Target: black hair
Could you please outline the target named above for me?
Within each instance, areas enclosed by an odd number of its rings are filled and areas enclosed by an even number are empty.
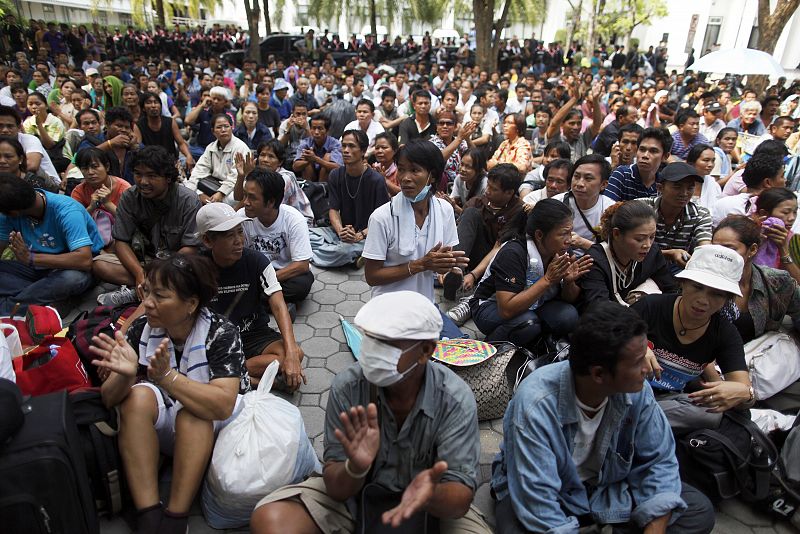
[[[570,337],[569,363],[574,376],[588,376],[592,367],[599,366],[614,377],[622,350],[634,338],[647,334],[647,324],[633,309],[612,301],[598,301],[590,305],[580,319]]]
[[[758,189],[766,179],[775,177],[784,167],[784,156],[775,154],[762,152],[761,154],[754,153],[748,162],[742,175],[742,180],[749,189]]]
[[[80,125],[82,116],[88,114],[92,115],[99,123],[100,119],[99,113],[95,110],[91,108],[87,108],[79,111],[75,116],[76,124]]]
[[[36,192],[33,186],[26,181],[21,179],[16,175],[8,173],[0,173],[0,213],[7,214],[13,211],[19,211],[27,209],[34,205],[36,197]]]
[[[723,229],[728,228],[736,233],[739,241],[749,248],[753,245],[760,245],[762,236],[761,226],[748,216],[742,215],[727,215],[717,226],[714,230],[712,236]]]
[[[209,304],[217,292],[217,270],[210,258],[197,254],[186,254],[176,253],[170,257],[162,259],[155,259],[144,267],[146,279],[152,284],[157,284],[171,289],[184,301],[194,298],[198,299],[198,311]]]
[[[492,168],[488,174],[488,181],[496,181],[502,191],[508,191],[512,190],[516,193],[518,190],[522,179],[520,171],[514,164],[508,163],[501,163]]]
[[[107,152],[95,147],[88,147],[81,150],[76,154],[74,164],[80,169],[89,167],[92,161],[96,161],[108,169],[110,168],[111,162]]]
[[[683,109],[678,112],[675,117],[675,125],[679,127],[683,126],[690,118],[699,118],[698,113],[692,109]]]
[[[163,147],[158,145],[145,145],[145,146],[130,153],[130,160],[129,165],[130,169],[134,169],[138,166],[143,166],[148,168],[167,179],[168,182],[175,183],[178,177],[178,171],[175,165],[175,157]]]
[[[536,203],[528,215],[525,224],[525,235],[535,240],[536,235],[536,231],[541,231],[543,236],[547,236],[554,228],[567,221],[571,222],[573,218],[573,212],[567,205],[560,201],[551,198],[547,198]]]
[[[257,167],[246,176],[245,180],[255,182],[261,190],[263,202],[268,205],[271,202],[276,209],[280,207],[284,197],[284,193],[285,183],[283,177],[277,172],[271,171]]]
[[[385,131],[380,133],[375,136],[375,143],[379,139],[385,139],[390,145],[392,149],[395,153],[399,150],[399,142],[396,136],[390,131]]]
[[[710,149],[713,153],[713,146],[706,144],[697,144],[690,149],[686,157],[686,163],[690,164],[694,164],[698,160],[702,153]]]
[[[570,183],[571,183],[574,173],[579,166],[587,164],[596,164],[600,166],[601,172],[601,181],[607,181],[609,178],[612,171],[610,164],[606,159],[606,158],[599,154],[589,154],[579,158],[574,164],[570,176]]]
[[[618,202],[606,209],[601,216],[601,235],[604,241],[611,243],[612,233],[612,229],[618,229],[623,234],[636,228],[648,220],[656,221],[656,214],[652,207],[643,202],[633,200],[631,201]]]
[[[119,121],[123,121],[131,125],[132,125],[134,121],[132,116],[130,112],[127,107],[120,106],[116,106],[111,108],[106,111],[105,118],[105,124],[108,125]]]
[[[459,95],[458,91],[455,88],[451,87],[447,87],[447,88],[443,90],[441,94],[443,99],[446,94],[450,94],[450,95],[455,97],[458,101]]]
[[[15,151],[17,155],[20,159],[20,169],[24,174],[27,164],[27,158],[25,149],[19,141],[17,137],[5,136],[0,137],[0,144],[6,143],[10,145]]]
[[[539,113],[543,113],[547,114],[551,119],[553,115],[553,114],[551,110],[548,106],[544,105],[540,105],[535,109],[534,114]]]
[[[718,145],[719,141],[727,134],[732,133],[737,135],[738,137],[738,132],[735,128],[729,127],[725,127],[720,130],[715,138],[715,144]]]
[[[563,120],[564,123],[569,121],[573,119],[574,118],[582,119],[584,117],[583,116],[582,112],[578,109],[571,109],[565,116]]]
[[[756,200],[756,206],[759,211],[763,210],[767,214],[768,218],[773,209],[783,202],[791,200],[796,203],[797,198],[792,191],[784,187],[773,187],[761,192]]]
[[[367,134],[361,130],[351,129],[342,133],[341,139],[343,140],[345,136],[350,135],[354,137],[359,147],[362,152],[366,152],[369,146],[369,140]]]
[[[546,164],[542,172],[542,175],[545,181],[548,179],[549,174],[552,169],[566,169],[567,173],[567,187],[569,188],[571,185],[572,170],[573,168],[572,164],[570,160],[565,158],[559,158],[553,160]]]
[[[285,155],[286,151],[284,145],[277,139],[274,138],[267,141],[262,141],[258,146],[256,150],[256,157],[260,156],[262,150],[267,149],[271,150],[280,161],[283,162]]]
[[[553,150],[557,150],[558,158],[563,159],[571,159],[571,149],[569,144],[559,139],[555,139],[548,142],[543,151],[543,154],[546,155]]]
[[[402,157],[430,172],[432,178],[431,189],[435,191],[438,182],[444,171],[445,163],[441,150],[429,141],[421,139],[415,139],[410,141],[401,147],[396,154],[395,161],[399,161]]]
[[[147,100],[154,99],[161,105],[161,100],[159,95],[153,92],[147,91],[141,93],[140,100],[140,106],[144,111],[144,106]]]
[[[356,105],[356,109],[359,106],[364,105],[368,106],[371,112],[375,112],[375,107],[374,103],[370,100],[365,98],[361,98]]]
[[[467,150],[462,156],[462,163],[464,157],[469,156],[472,160],[472,165],[476,173],[476,177],[467,195],[468,200],[478,195],[484,175],[486,174],[487,161],[486,154],[478,147],[474,147]]]
[[[332,122],[331,118],[327,115],[315,115],[314,117],[310,117],[309,121],[309,125],[314,121],[323,121],[326,130],[329,130],[332,123]]]
[[[412,94],[412,103],[415,103],[417,99],[421,97],[426,99],[431,100],[431,96],[429,92],[423,89],[415,90]]]
[[[387,88],[386,90],[385,88],[381,94],[381,99],[390,98],[395,99],[397,95],[395,91],[393,89]]]
[[[673,142],[672,136],[666,128],[660,128],[653,127],[644,129],[638,141],[639,146],[645,139],[655,139],[662,147],[664,155],[671,153],[670,152]]]
[[[15,122],[16,122],[17,126],[20,126],[22,122],[20,117],[16,110],[12,106],[0,105],[0,116],[8,116],[14,118]]]
[[[782,122],[787,121],[793,123],[791,124],[795,124],[796,122],[794,118],[788,115],[783,115],[775,117],[770,125],[770,127],[779,125],[781,121]]]
[[[788,150],[786,146],[783,142],[774,139],[770,139],[762,142],[757,146],[753,152],[753,156],[773,155],[783,157],[788,156]]]
[[[303,108],[307,110],[308,110],[308,106],[306,102],[305,101],[299,100],[293,104],[293,111],[297,108]],[[313,118],[318,119],[328,118],[326,117],[328,116],[322,116],[318,115]]]
[[[630,123],[620,128],[618,135],[618,140],[621,140],[625,133],[633,133],[637,135],[637,145],[638,143],[638,139],[640,139],[644,130],[639,124],[634,123]]]
[[[213,116],[209,124],[213,130],[218,120],[223,119],[232,127],[233,126],[233,122],[231,118],[228,114],[224,113],[218,113]]]
[[[37,98],[43,103],[47,106],[47,100],[45,96],[41,93],[37,91],[33,91],[28,94],[27,98],[29,99],[32,97]],[[49,112],[49,107],[48,109],[48,114]]]

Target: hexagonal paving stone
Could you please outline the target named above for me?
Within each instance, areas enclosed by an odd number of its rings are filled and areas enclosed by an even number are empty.
[[[313,300],[314,301],[320,304],[336,304],[341,302],[345,300],[345,294],[335,289],[325,289],[318,292],[314,293],[310,295]]]
[[[314,335],[314,329],[308,325],[302,324],[294,324],[293,327],[295,338],[298,343],[311,339]]]
[[[492,461],[499,450],[500,444],[502,441],[502,435],[492,430],[480,430],[481,456],[481,463],[490,462]]]
[[[322,461],[324,454],[324,436],[320,435],[313,440],[312,443],[318,458]]]
[[[330,337],[336,340],[341,343],[345,342],[346,340],[344,334],[344,333],[341,327],[335,327],[331,329],[330,330]]]
[[[330,270],[319,273],[321,274],[315,276],[315,279],[322,282],[326,284],[338,284],[348,280],[349,278],[349,273],[345,271],[337,270]]]
[[[336,305],[335,310],[338,313],[348,318],[354,317],[362,307],[364,303],[359,300],[357,301],[348,301],[342,302]]]
[[[327,358],[326,364],[326,368],[335,374],[351,366],[356,361],[352,354],[349,352],[339,352]]]
[[[300,389],[301,393],[321,393],[329,388],[334,375],[333,373],[323,368],[306,368],[305,373],[307,380],[307,384],[302,385]]]
[[[333,312],[323,312],[321,311],[307,318],[307,324],[315,328],[333,328],[340,324],[339,315]]]
[[[298,317],[304,317],[312,314],[320,310],[320,303],[307,299],[297,304],[297,313]]]
[[[310,290],[310,294],[313,294],[324,289],[325,288],[325,284],[319,280],[315,280],[312,285]]]
[[[307,357],[303,360],[306,364],[306,368],[325,368],[327,361],[327,359],[323,357]]]
[[[319,406],[319,394],[304,393],[301,397],[302,397],[300,401],[300,406]]]
[[[350,281],[344,282],[339,285],[339,290],[345,293],[350,294],[362,294],[370,290],[369,284],[362,280],[357,281]]]
[[[312,438],[319,436],[324,430],[325,411],[317,406],[300,406],[298,409],[302,415],[307,435]]]
[[[311,357],[318,358],[325,358],[337,352],[339,345],[337,341],[328,337],[316,337],[316,336],[302,343],[303,351]]]

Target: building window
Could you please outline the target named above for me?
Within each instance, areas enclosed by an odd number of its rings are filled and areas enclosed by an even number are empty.
[[[704,38],[703,45],[700,56],[704,55],[709,52],[714,50],[719,41],[719,37],[722,23],[722,17],[709,17]]]
[[[108,26],[108,16],[107,12],[100,12],[95,16],[97,17],[97,21],[100,26]]]
[[[55,8],[53,5],[49,4],[42,4],[42,10],[45,16],[54,16],[55,14]]]
[[[119,14],[119,24],[122,26],[129,26],[133,24],[132,17],[130,14]]]
[[[305,26],[309,25],[308,4],[305,2],[298,2],[296,5],[296,9],[297,21],[299,26]]]

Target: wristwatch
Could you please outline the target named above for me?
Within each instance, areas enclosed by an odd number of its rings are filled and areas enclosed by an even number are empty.
[[[753,402],[756,400],[755,393],[753,386],[751,385],[749,388],[749,393],[750,397],[748,400],[748,402]]]
[[[780,260],[783,265],[787,265],[795,263],[793,261],[793,260],[790,255],[786,255],[788,256],[784,256],[780,257]]]

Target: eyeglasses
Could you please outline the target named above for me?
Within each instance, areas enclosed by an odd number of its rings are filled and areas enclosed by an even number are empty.
[[[452,126],[456,123],[454,121],[446,120],[441,120],[437,123],[443,126]]]

